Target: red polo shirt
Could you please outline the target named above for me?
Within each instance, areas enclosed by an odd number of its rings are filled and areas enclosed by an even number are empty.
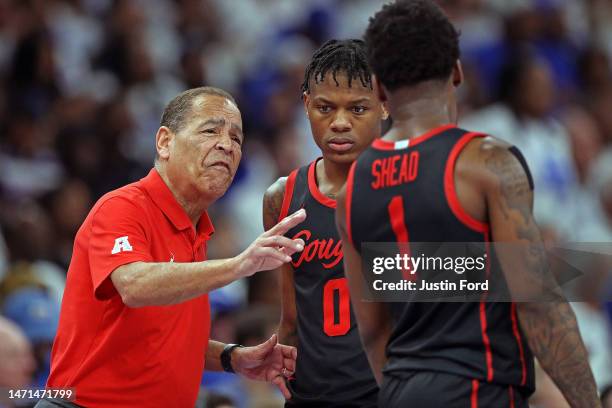
[[[119,266],[137,261],[152,262],[190,262],[206,260],[206,242],[214,230],[208,215],[204,213],[200,219],[196,231],[187,215],[154,168],[144,179],[104,195],[95,205],[77,233],[62,304],[59,326],[52,352],[51,371],[47,387],[74,387],[76,394],[76,403],[88,407],[194,407],[203,370],[210,329],[210,314],[208,294],[183,303],[169,306],[127,307],[122,301],[110,279],[110,274]]]

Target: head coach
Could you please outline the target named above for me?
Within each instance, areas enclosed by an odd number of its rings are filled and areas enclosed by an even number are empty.
[[[155,139],[157,156],[154,167],[146,177],[103,196],[94,206],[77,233],[62,304],[60,321],[52,352],[51,371],[47,389],[72,388],[77,396],[71,403],[49,398],[38,402],[37,407],[75,406],[96,407],[194,407],[203,369],[234,371],[249,378],[273,382],[289,397],[283,377],[294,372],[296,352],[294,348],[278,344],[275,336],[259,346],[242,348],[209,340],[210,320],[208,292],[263,270],[274,269],[291,260],[290,255],[303,249],[304,241],[287,239],[283,234],[305,219],[305,211],[300,211],[282,221],[257,239],[242,253],[231,259],[206,260],[206,243],[214,230],[207,213],[208,207],[223,195],[231,183],[240,161],[243,138],[241,115],[232,96],[218,88],[202,87],[185,91],[174,98],[165,109]]]

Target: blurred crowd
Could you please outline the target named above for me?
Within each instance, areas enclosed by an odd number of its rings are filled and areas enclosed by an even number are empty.
[[[56,329],[60,303],[75,233],[94,202],[106,192],[143,177],[153,165],[155,135],[163,107],[174,95],[188,88],[211,84],[233,93],[242,112],[246,137],[241,166],[229,193],[210,210],[217,231],[209,245],[209,259],[236,255],[262,231],[261,202],[265,189],[277,178],[317,157],[299,92],[304,70],[314,50],[329,38],[361,37],[370,17],[384,2],[375,0],[0,0],[0,387],[43,386],[48,373],[50,348]],[[612,0],[439,0],[461,32],[462,61],[466,79],[460,93],[460,126],[489,133],[520,147],[530,166],[536,185],[535,214],[549,248],[595,242],[580,260],[579,269],[597,278],[577,286],[575,308],[600,391],[612,386],[611,317],[612,282],[610,265],[612,224]],[[233,284],[210,295],[214,314],[212,338],[249,345],[263,341],[276,329],[279,313],[279,290],[273,273],[262,273],[247,281]],[[282,407],[282,397],[265,384],[245,382],[230,374],[206,373],[200,404],[215,407]],[[541,374],[533,407],[563,407],[558,390]]]

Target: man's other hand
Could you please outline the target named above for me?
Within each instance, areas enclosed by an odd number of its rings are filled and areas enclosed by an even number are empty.
[[[232,351],[232,365],[235,372],[249,379],[269,382],[275,384],[283,394],[286,399],[290,399],[291,395],[284,380],[294,374],[296,364],[297,352],[295,347],[279,344],[276,333],[264,343],[251,347],[237,348]]]

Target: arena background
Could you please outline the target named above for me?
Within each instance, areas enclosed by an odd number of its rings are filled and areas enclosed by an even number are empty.
[[[9,348],[0,329],[0,387],[10,378],[24,378],[22,385],[43,386],[48,372],[48,354],[54,333],[74,235],[91,206],[103,193],[147,175],[154,156],[154,139],[162,109],[174,95],[185,89],[208,84],[223,88],[235,95],[243,115],[246,138],[240,170],[229,192],[210,211],[217,231],[209,247],[209,259],[236,255],[262,231],[261,206],[263,191],[278,177],[318,156],[300,100],[299,88],[305,66],[315,48],[330,38],[361,37],[369,18],[384,2],[371,0],[0,0],[0,281],[0,314],[17,323],[30,342],[22,351]],[[506,139],[523,150],[534,175],[536,187],[536,216],[549,246],[564,242],[612,242],[612,0],[439,0],[461,32],[462,59],[467,81],[460,90],[461,125]],[[261,342],[275,330],[279,316],[279,292],[273,273],[261,273],[211,294],[214,316],[212,338],[249,345]],[[574,305],[600,391],[612,384],[610,303],[612,282],[610,264],[594,258],[586,267],[600,278],[578,289],[585,301]],[[262,408],[282,406],[281,395],[266,384],[245,382],[230,374],[206,373],[200,405]],[[540,371],[533,406],[560,408],[564,403],[551,382]]]

